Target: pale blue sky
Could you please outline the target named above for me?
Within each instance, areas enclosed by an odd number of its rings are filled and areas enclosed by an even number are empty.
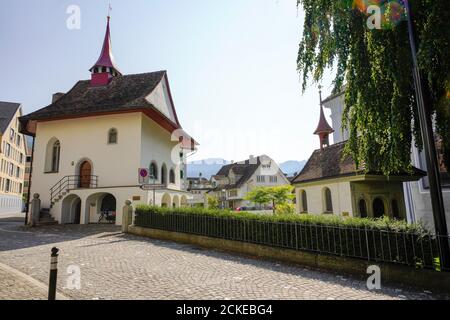
[[[200,142],[199,151],[190,160],[217,157],[238,161],[253,155],[266,154],[278,161],[307,159],[318,144],[318,138],[312,135],[319,119],[317,86],[312,86],[302,95],[299,77],[296,71],[296,56],[302,29],[303,11],[296,9],[296,0],[140,0],[126,1],[112,0],[111,27],[113,51],[118,67],[125,74],[167,70],[179,119],[184,128]],[[98,57],[104,35],[108,0],[40,0],[0,0],[0,71],[0,100],[22,102],[26,113],[48,105],[54,92],[67,92],[78,80],[90,78],[88,70]],[[78,5],[81,10],[81,30],[70,30],[65,26],[69,15],[65,12],[69,5]],[[324,97],[331,91],[329,75],[324,83]]]

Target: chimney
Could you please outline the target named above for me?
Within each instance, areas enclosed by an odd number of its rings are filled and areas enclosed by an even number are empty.
[[[64,94],[65,93],[58,92],[56,93],[54,93],[52,97],[52,103],[53,103],[60,99]]]

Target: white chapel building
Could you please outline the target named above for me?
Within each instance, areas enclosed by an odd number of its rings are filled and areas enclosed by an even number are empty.
[[[106,32],[100,57],[90,70],[92,79],[79,81],[68,92],[55,94],[50,105],[20,118],[21,132],[34,137],[34,156],[32,166],[31,195],[39,194],[44,215],[49,215],[61,224],[80,224],[97,223],[105,217],[115,216],[116,224],[121,224],[122,216],[121,212],[126,200],[132,201],[133,205],[148,204],[171,207],[186,206],[190,196],[186,189],[186,155],[196,149],[197,144],[182,128],[177,116],[170,89],[167,72],[163,71],[138,74],[123,75],[115,64],[111,49],[110,29],[108,16]],[[160,186],[154,191],[144,191],[139,187],[138,168],[148,168],[153,176],[152,182]]]
[[[379,218],[386,216],[397,219],[408,219],[408,210],[403,187],[404,183],[416,183],[427,174],[423,171],[414,167],[413,173],[401,173],[387,177],[377,172],[367,172],[361,164],[358,168],[355,162],[351,157],[344,154],[345,145],[349,136],[347,132],[343,131],[341,122],[343,107],[341,94],[324,100],[320,99],[320,114],[319,123],[314,133],[319,136],[319,148],[314,151],[302,170],[291,182],[295,187],[297,213],[328,214],[342,216],[368,218]],[[332,109],[332,115],[333,127],[328,124],[323,111],[324,106]],[[330,134],[334,134],[334,143],[330,142]]]
[[[405,207],[405,215],[409,223],[420,222],[434,231],[434,225],[431,202],[429,184],[426,175],[417,180],[407,181],[403,184],[403,188]],[[333,135],[333,139],[335,144],[341,143],[347,140],[349,136],[348,130],[344,130],[342,123],[342,117],[345,106],[345,94],[342,92],[330,96],[323,101],[323,106],[331,111],[332,126],[334,130]],[[440,170],[442,187],[443,193],[444,205],[446,213],[447,226],[450,230],[450,172],[445,166],[442,160],[443,155],[441,150],[439,137],[436,134],[436,147],[440,163]],[[416,147],[413,142],[411,153],[412,164],[417,168],[426,171],[426,164],[424,155]]]

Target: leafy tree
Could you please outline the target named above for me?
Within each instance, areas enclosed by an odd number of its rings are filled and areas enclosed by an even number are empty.
[[[274,210],[279,205],[284,205],[286,204],[296,196],[293,193],[293,191],[294,187],[290,185],[280,185],[282,186],[269,187],[268,190],[269,195],[272,201]]]
[[[212,196],[208,196],[207,198],[208,208],[211,209],[218,209],[219,207],[219,201],[217,197]]]
[[[422,147],[413,82],[412,63],[405,11],[403,5],[403,0],[392,1],[313,0],[297,0],[297,5],[302,7],[305,13],[303,36],[299,48],[297,65],[303,80],[303,91],[305,90],[308,80],[312,76],[313,82],[320,82],[324,73],[333,68],[336,70],[333,93],[345,90],[345,108],[343,118],[344,128],[349,128],[350,136],[346,148],[346,153],[351,155],[358,165],[362,163],[367,171],[377,171],[388,175],[410,168],[410,153],[413,136],[417,147]],[[410,0],[417,41],[419,65],[425,85],[425,100],[436,119],[436,131],[442,136],[445,165],[450,169],[450,7],[447,0]],[[381,29],[369,29],[366,24],[369,17],[367,10],[370,4],[380,5],[383,13]]]
[[[289,185],[281,185],[283,186],[267,187],[258,187],[248,192],[244,199],[255,203],[261,206],[268,203],[272,203],[274,212],[277,205],[286,204],[292,199],[296,196],[292,193],[293,187]]]
[[[252,202],[259,205],[260,207],[270,202],[271,200],[269,193],[269,189],[266,187],[257,187],[247,193],[244,199]]]

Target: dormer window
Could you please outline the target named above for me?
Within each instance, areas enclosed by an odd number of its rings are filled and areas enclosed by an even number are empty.
[[[108,135],[108,144],[117,144],[118,142],[118,133],[116,129],[114,128],[113,128],[109,130]]]

